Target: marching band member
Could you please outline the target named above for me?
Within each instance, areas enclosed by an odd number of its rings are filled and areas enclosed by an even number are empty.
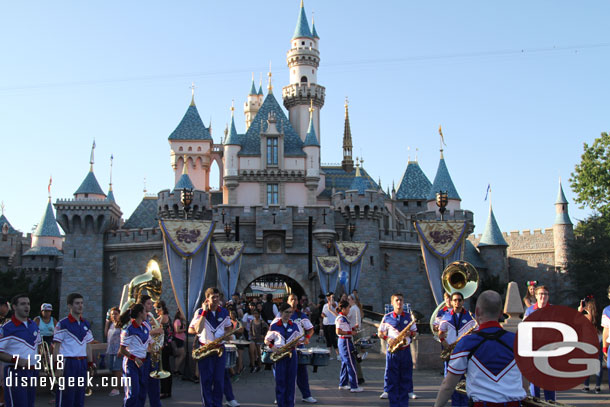
[[[28,318],[30,310],[30,301],[27,294],[18,294],[11,301],[14,314],[0,329],[0,361],[5,362],[4,373],[5,402],[7,407],[34,407],[36,391],[36,387],[27,384],[23,385],[16,380],[24,376],[28,378],[39,376],[35,369],[37,348],[41,341],[38,326]],[[11,383],[7,383],[7,379],[12,379]]]
[[[472,328],[476,327],[476,322],[468,311],[463,308],[464,300],[462,293],[458,292],[451,293],[452,310],[444,314],[439,326],[439,338],[444,349],[445,348],[457,341],[463,335]],[[468,402],[467,397],[454,391],[452,397],[452,407],[468,407]],[[448,362],[445,362],[445,377],[447,374]]]
[[[201,347],[225,335],[225,329],[232,327],[229,313],[226,309],[219,306],[220,291],[216,288],[210,287],[205,292],[205,299],[201,308],[197,310],[193,319],[190,323],[188,333],[198,335]],[[226,353],[224,351],[220,357],[216,354],[211,355],[198,361],[198,365],[203,405],[213,407],[221,407],[224,388]]]
[[[123,369],[124,377],[130,377],[130,386],[125,388],[124,407],[143,407],[146,400],[150,365],[147,361],[147,353],[150,342],[150,326],[146,321],[146,316],[143,304],[135,304],[130,310],[131,323],[124,328],[121,332],[119,354],[123,356]]]
[[[408,344],[393,353],[388,350],[386,352],[386,389],[391,407],[408,407],[409,399],[413,387],[412,382],[412,375],[413,365],[410,346],[410,341],[416,336],[417,328],[414,323],[410,328]],[[378,336],[388,342],[388,348],[394,345],[397,337],[408,325],[412,321],[411,316],[403,311],[404,298],[401,293],[396,293],[391,296],[391,303],[394,310],[384,316],[378,330]]]
[[[304,348],[304,345],[308,345],[313,332],[313,326],[305,313],[300,310],[300,306],[297,294],[290,294],[287,299],[287,303],[291,306],[293,312],[290,318],[292,322],[298,324],[305,332],[305,338],[303,344],[298,345],[298,348]],[[317,403],[316,399],[312,397],[309,385],[308,376],[307,365],[303,365],[297,364],[297,374],[296,383],[302,395],[302,401],[306,403]],[[271,324],[277,323],[280,319],[279,315]]]
[[[610,372],[610,360],[608,357],[608,346],[610,334],[610,305],[604,308],[602,313],[601,324],[603,328],[602,337],[602,350],[607,360],[607,366]],[[610,300],[610,286],[608,286],[607,291],[607,295]],[[610,381],[610,374],[609,375],[609,383]]]
[[[536,287],[535,292],[536,302],[526,309],[523,319],[524,320],[535,311],[548,305],[549,297],[549,292],[546,286],[541,285]],[[544,390],[544,396],[546,401],[555,401],[556,395],[555,391]],[[540,398],[540,387],[536,386],[532,383],[530,383],[530,394],[535,397]]]
[[[441,386],[434,407],[440,407],[446,404],[463,374],[467,373],[466,384],[467,397],[473,407],[497,406],[516,407],[521,405],[521,401],[526,397],[525,384],[514,358],[513,346],[515,338],[515,334],[502,329],[498,321],[502,313],[502,301],[500,296],[496,291],[489,290],[480,294],[476,304],[475,315],[479,326],[478,331],[463,338],[456,346],[449,361],[448,372]],[[496,377],[491,372],[500,372]]]
[[[335,320],[336,328],[336,333],[338,337],[338,346],[342,364],[341,365],[339,389],[349,390],[354,393],[363,391],[363,388],[358,385],[354,356],[354,346],[352,340],[352,329],[347,316],[351,307],[347,300],[341,300],[337,307],[338,315]]]
[[[154,306],[152,299],[149,295],[140,295],[137,302],[142,305],[145,313],[145,317],[144,320],[149,324],[149,336],[161,335],[164,334],[162,326],[157,327],[153,329],[152,327],[157,325],[156,321],[153,323],[154,316],[152,313]],[[160,379],[154,378],[147,374],[145,379],[148,380],[148,384],[146,388],[148,395],[150,407],[161,407],[160,394]],[[158,363],[154,365],[149,353],[144,361],[147,365],[147,370],[150,372],[158,369]],[[151,337],[151,342],[154,340]]]
[[[290,350],[293,356],[284,358],[275,363],[275,370],[274,374],[276,382],[275,390],[276,394],[276,399],[278,407],[294,407],[295,391],[295,384],[296,380],[298,360],[295,347]],[[302,327],[298,324],[292,322],[291,317],[293,310],[289,304],[282,304],[280,307],[280,319],[271,325],[265,337],[265,343],[273,352],[277,352],[280,348],[303,334]]]
[[[83,295],[76,293],[70,293],[67,298],[67,304],[69,311],[68,316],[59,321],[55,328],[53,339],[55,343],[53,352],[55,361],[58,354],[62,354],[64,359],[63,378],[74,377],[74,382],[77,386],[71,387],[66,385],[64,390],[57,389],[56,406],[61,407],[82,407],[84,403],[88,368],[95,368],[90,344],[94,339],[91,331],[89,322],[82,318],[84,303]],[[84,380],[83,386],[78,385],[79,380]]]

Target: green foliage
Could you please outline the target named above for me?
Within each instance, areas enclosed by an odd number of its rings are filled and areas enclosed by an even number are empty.
[[[581,207],[587,206],[604,215],[610,215],[610,136],[605,132],[598,138],[596,138],[591,146],[584,142],[584,152],[581,157],[581,162],[575,166],[575,170],[571,175],[570,180],[572,189],[577,195],[575,201],[581,205]]]
[[[9,301],[14,295],[24,293],[29,294],[31,306],[30,317],[32,319],[40,314],[40,307],[42,303],[48,303],[52,304],[54,310],[53,314],[57,319],[59,308],[59,300],[58,290],[53,288],[55,287],[50,274],[46,278],[41,278],[34,282],[31,278],[26,276],[24,270],[18,271],[14,269],[10,269],[0,274],[0,296],[6,297]]]
[[[570,248],[572,255],[568,269],[573,281],[573,293],[580,298],[593,294],[598,304],[604,306],[608,303],[606,291],[610,283],[610,216],[597,215],[580,222],[575,229],[575,239]]]

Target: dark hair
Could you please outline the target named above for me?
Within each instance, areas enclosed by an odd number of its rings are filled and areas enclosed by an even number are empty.
[[[333,296],[335,294],[333,292],[330,292],[326,293],[325,297]]]
[[[206,299],[211,296],[215,294],[220,294],[220,291],[215,287],[209,287],[205,292],[205,299]]]
[[[292,307],[287,303],[282,303],[279,308],[279,312],[283,312]],[[271,295],[270,293],[269,295]]]
[[[180,310],[177,310],[174,317],[174,320],[186,320],[184,316],[182,314]]]
[[[152,300],[152,297],[148,295],[144,294],[141,294],[138,298],[138,303],[144,305],[148,300]]]
[[[79,293],[72,293],[67,296],[67,303],[68,305],[72,305],[75,299],[83,299],[83,296]]]
[[[22,294],[18,294],[12,297],[11,301],[11,305],[16,306],[21,298],[28,298],[29,300],[29,295],[25,293],[20,293]]]
[[[269,293],[268,293],[265,298],[266,298],[266,302],[267,300],[268,302],[273,300],[273,295]]]
[[[337,308],[338,309],[343,310],[349,307],[349,302],[345,300],[341,300],[338,305]]]
[[[164,315],[169,315],[169,312],[165,302],[166,301],[160,300],[155,303],[155,307],[163,309],[162,310]]]
[[[451,293],[451,298],[452,300],[455,295],[459,295],[463,301],[464,297],[462,293],[458,291]]]
[[[597,330],[599,324],[597,306],[595,299],[596,298],[590,298],[586,300],[586,304],[584,308],[591,317],[591,322],[596,328]]]
[[[130,310],[130,316],[132,319],[136,319],[140,313],[144,311],[144,307],[143,304],[139,303],[134,305],[133,305]]]

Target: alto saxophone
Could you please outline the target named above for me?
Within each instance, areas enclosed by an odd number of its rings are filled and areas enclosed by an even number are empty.
[[[219,358],[223,353],[222,341],[229,337],[242,328],[242,324],[238,321],[235,328],[229,332],[209,343],[193,349],[192,354],[192,358],[195,360],[199,360],[210,356],[215,352]]]
[[[410,334],[410,329],[413,324],[417,322],[416,321],[412,313],[411,314],[412,321],[403,329],[395,339],[394,345],[387,348],[390,353],[394,353],[396,352],[403,346],[407,345],[406,341],[407,339],[407,335]]]
[[[275,363],[287,357],[292,357],[292,348],[296,346],[301,339],[305,336],[305,332],[293,340],[287,343],[281,347],[275,352],[271,354],[271,360]]]
[[[457,340],[447,347],[442,350],[440,354],[440,358],[445,361],[449,361],[450,358],[452,353],[459,341],[463,339],[466,336],[473,332],[477,327],[475,326],[470,329],[460,336]]]

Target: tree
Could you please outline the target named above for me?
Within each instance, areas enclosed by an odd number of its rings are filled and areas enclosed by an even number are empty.
[[[587,206],[604,215],[610,216],[610,136],[605,132],[598,138],[596,138],[591,146],[584,142],[584,152],[581,157],[581,162],[575,166],[575,170],[571,175],[570,180],[572,189],[578,196],[574,199],[577,203],[581,204],[581,208]]]

